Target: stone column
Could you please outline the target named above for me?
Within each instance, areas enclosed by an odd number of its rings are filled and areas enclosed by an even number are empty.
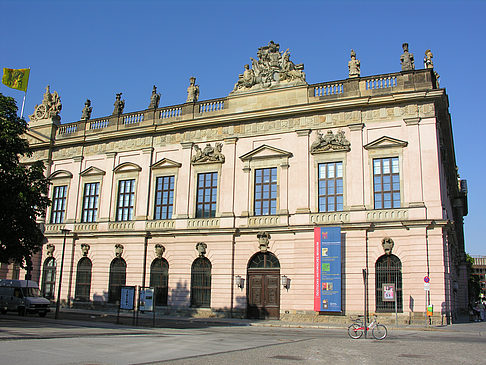
[[[424,207],[423,184],[421,150],[422,150],[421,146],[419,125],[421,118],[417,117],[415,118],[405,118],[404,121],[407,127],[408,141],[408,145],[406,149],[407,160],[408,162],[407,167],[403,166],[407,174],[406,181],[410,182],[404,187],[404,195],[407,199],[410,207]],[[399,173],[403,174],[404,170]]]
[[[296,132],[298,138],[298,149],[295,150],[294,157],[297,162],[292,165],[292,173],[296,178],[291,180],[289,183],[289,188],[292,192],[292,200],[297,201],[296,213],[310,213],[310,205],[309,174],[310,170],[309,161],[310,155],[309,136],[312,130],[308,129],[298,130]]]
[[[364,187],[363,171],[365,162],[363,159],[363,133],[364,123],[356,123],[348,126],[350,130],[350,137],[349,141],[351,145],[351,150],[347,153],[346,166],[346,180],[345,184],[347,200],[345,203],[347,207],[352,210],[362,210],[365,208]]]
[[[153,147],[143,148],[142,153],[143,161],[141,165],[143,167],[139,174],[138,184],[137,191],[138,191],[137,195],[136,208],[137,218],[147,220],[148,218],[147,216],[148,212],[147,208],[147,204],[152,204],[149,188],[151,184],[150,180],[151,174],[152,155],[153,151]]]
[[[99,201],[98,220],[100,222],[106,222],[110,221],[111,207],[113,194],[117,194],[117,187],[113,186],[114,182],[114,173],[113,169],[115,168],[116,152],[107,152],[106,155],[106,173],[103,178],[103,181],[101,185],[100,197]]]
[[[278,209],[277,214],[289,214],[288,200],[289,180],[288,182],[289,164],[287,160],[281,164],[281,173],[279,186],[280,190],[276,193],[280,198],[279,211]]]
[[[236,147],[237,137],[233,138],[228,138],[223,141],[225,146],[224,151],[225,161],[221,167],[221,171],[220,190],[219,195],[220,199],[219,206],[222,218],[227,217],[234,217],[234,205],[235,195],[234,191],[235,187],[235,169]]]
[[[83,187],[80,186],[80,176],[79,174],[82,170],[82,166],[83,156],[77,156],[72,158],[75,165],[73,171],[77,171],[77,174],[74,175],[71,181],[70,187],[70,191],[68,194],[68,200],[66,203],[66,216],[65,223],[72,223],[80,221],[82,217],[77,217],[78,211],[78,205],[83,203],[79,200],[83,200]]]
[[[182,150],[182,167],[179,172],[178,176],[177,195],[176,200],[175,218],[189,218],[189,202],[191,201],[190,197],[192,181],[191,180],[191,173],[192,167],[191,162],[192,150],[193,142],[181,142]]]

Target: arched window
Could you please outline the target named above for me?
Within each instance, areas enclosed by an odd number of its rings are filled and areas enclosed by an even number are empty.
[[[248,269],[279,269],[280,267],[279,261],[275,255],[269,252],[265,252],[265,253],[260,252],[256,254],[250,259],[250,260],[248,264]]]
[[[211,291],[211,262],[207,258],[203,257],[199,257],[193,262],[191,270],[191,307],[203,307],[208,308],[210,307]]]
[[[77,267],[76,283],[75,296],[76,300],[83,301],[90,301],[90,292],[92,269],[92,263],[90,259],[86,257],[84,257],[79,260]]]
[[[54,298],[55,285],[56,275],[56,261],[54,257],[48,257],[44,262],[43,269],[42,290],[42,294],[45,298],[52,299]]]
[[[376,312],[395,312],[395,302],[386,300],[383,295],[383,286],[386,284],[393,284],[395,287],[397,302],[397,312],[403,312],[402,280],[402,267],[400,259],[396,256],[391,254],[382,256],[376,261],[375,268],[376,308]]]
[[[163,258],[155,258],[151,265],[150,278],[150,287],[153,287],[155,290],[155,305],[163,306],[167,306],[168,292],[168,272],[169,266],[167,261]]]
[[[109,285],[108,300],[109,303],[115,303],[120,300],[121,291],[121,287],[126,285],[126,263],[124,259],[120,258],[114,258],[110,265]]]

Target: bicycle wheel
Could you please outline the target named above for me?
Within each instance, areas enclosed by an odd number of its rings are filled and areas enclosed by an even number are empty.
[[[348,334],[351,338],[356,339],[360,338],[363,334],[363,327],[355,323],[348,327]]]
[[[378,340],[380,340],[384,339],[387,335],[387,330],[385,326],[381,324],[378,324],[373,328],[372,333],[373,337]]]

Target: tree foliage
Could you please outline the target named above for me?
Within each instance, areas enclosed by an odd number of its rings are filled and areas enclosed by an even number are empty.
[[[33,156],[27,140],[22,137],[27,130],[27,123],[17,116],[17,107],[14,99],[0,94],[0,262],[7,263],[14,262],[24,267],[31,267],[31,256],[41,248],[44,240],[44,234],[36,222],[37,217],[43,215],[49,203],[47,196],[49,181],[44,175],[44,165],[42,161],[27,165],[21,163],[22,156]]]
[[[468,254],[466,254],[466,262],[468,274],[468,287],[469,299],[470,303],[474,303],[475,301],[479,299],[480,294],[481,290],[480,279],[478,275],[474,275],[473,272],[474,258],[472,257]]]

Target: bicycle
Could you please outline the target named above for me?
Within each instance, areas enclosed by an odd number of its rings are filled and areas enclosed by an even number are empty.
[[[376,315],[373,315],[373,319],[371,323],[366,328],[367,331],[371,331],[374,338],[378,340],[383,340],[387,335],[387,328],[383,325],[378,323]],[[358,318],[354,319],[354,323],[348,327],[348,334],[351,338],[355,339],[359,339],[363,335],[365,328],[363,322],[363,317],[359,316]]]

